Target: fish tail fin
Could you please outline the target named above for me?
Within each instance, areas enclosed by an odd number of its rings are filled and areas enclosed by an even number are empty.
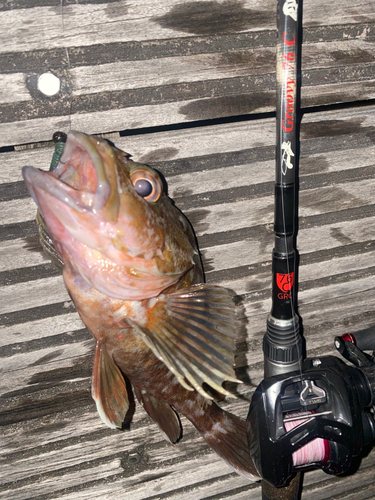
[[[212,426],[208,429],[200,430],[203,437],[212,449],[232,468],[239,474],[253,481],[259,480],[258,474],[251,458],[248,443],[246,428],[246,422],[240,418],[232,414],[222,410],[213,403],[212,406],[215,407],[215,418],[212,419]]]

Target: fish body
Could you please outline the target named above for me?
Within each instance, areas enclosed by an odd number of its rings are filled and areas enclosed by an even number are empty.
[[[164,192],[162,181],[156,171],[130,159],[129,155],[102,139],[77,132],[70,132],[60,159],[53,171],[45,172],[29,167],[22,169],[25,181],[43,217],[39,222],[45,224],[57,255],[56,261],[62,261],[64,282],[82,320],[96,340],[92,393],[102,420],[112,428],[121,428],[129,408],[129,380],[139,401],[171,442],[176,443],[181,437],[181,424],[176,412],[180,412],[189,419],[212,448],[239,473],[252,479],[257,475],[248,450],[245,421],[223,410],[212,400],[220,395],[232,396],[223,386],[224,381],[238,382],[233,369],[233,346],[236,327],[235,310],[230,293],[225,288],[203,284],[203,273],[193,231],[186,219]]]

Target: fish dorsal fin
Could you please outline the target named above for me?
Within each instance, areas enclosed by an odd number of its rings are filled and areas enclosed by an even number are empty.
[[[206,398],[213,399],[202,387],[204,382],[221,394],[232,397],[236,397],[221,386],[224,381],[241,382],[236,379],[233,367],[234,361],[233,351],[236,328],[236,316],[235,307],[230,292],[226,289],[221,287],[201,284],[189,287],[159,297],[154,307],[149,311],[147,324],[142,327],[134,325],[143,336],[144,341],[177,378],[181,385],[188,390],[196,390]]]
[[[99,415],[105,424],[111,428],[121,428],[127,412],[129,408],[129,400],[124,378],[121,372],[107,351],[105,344],[97,341],[96,344],[92,383],[92,396],[96,404]]]
[[[169,441],[173,444],[179,441],[182,431],[180,421],[176,413],[169,404],[147,393],[143,390],[140,390],[134,386],[134,391],[138,399],[148,414],[155,422],[166,436]]]

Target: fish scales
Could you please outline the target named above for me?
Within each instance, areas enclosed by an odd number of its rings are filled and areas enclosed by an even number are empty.
[[[163,184],[157,172],[146,166],[131,160],[129,155],[105,140],[78,132],[69,132],[60,160],[56,154],[49,172],[24,166],[23,175],[29,190],[38,207],[38,220],[42,243],[55,263],[61,265],[65,284],[81,318],[96,341],[92,386],[92,392],[100,417],[111,428],[123,428],[129,408],[129,381],[138,400],[172,443],[180,441],[182,430],[177,411],[186,416],[198,430],[206,441],[234,470],[252,480],[256,479],[256,471],[249,454],[245,423],[242,419],[221,409],[213,400],[233,395],[223,387],[225,381],[237,382],[233,368],[233,351],[236,328],[235,307],[229,290],[203,283],[203,272],[193,230],[187,220],[163,191]]]

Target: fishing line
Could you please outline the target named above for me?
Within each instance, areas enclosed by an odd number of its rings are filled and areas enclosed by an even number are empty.
[[[294,466],[302,465],[320,462],[324,462],[328,460],[330,455],[329,441],[320,438],[316,438],[293,453],[292,457]],[[311,412],[299,413],[289,414],[284,420],[284,427],[287,432],[308,421],[309,417],[315,418]],[[287,230],[285,216],[285,202],[284,191],[281,189],[282,222],[283,228],[285,249],[287,246],[287,238],[286,234]],[[299,359],[299,371],[303,383],[302,356],[302,352],[299,352],[299,346],[297,340],[299,334],[295,323],[293,323],[294,336],[296,341],[296,345]],[[282,86],[282,100],[286,98],[285,92],[286,86],[286,81],[288,73],[284,71],[284,83]],[[291,305],[291,310],[293,317],[296,313],[294,299],[294,295],[292,292],[290,297]],[[291,270],[289,255],[286,259],[287,272],[290,276]],[[280,126],[280,131],[279,144],[282,145],[282,130]],[[296,163],[293,167],[296,168]]]
[[[72,119],[72,99],[73,101],[72,89],[70,89],[70,84],[67,89],[70,93],[69,100],[69,111],[68,120],[69,124],[68,127],[68,131],[72,130],[71,129]],[[65,29],[64,12],[64,0],[61,0],[60,3],[61,19],[62,33],[64,41],[66,42],[66,33]],[[65,49],[66,57],[68,65],[68,69],[67,76],[70,75],[71,67],[69,52],[69,48],[65,45]]]
[[[285,202],[284,191],[282,188],[281,193],[282,215],[283,229],[285,248],[287,248],[287,229],[285,215]],[[293,323],[293,328],[298,354],[299,362],[299,366],[301,378],[303,381],[302,362],[302,352],[299,351],[299,346],[297,340],[299,333],[297,330],[296,323]],[[287,88],[287,83],[288,73],[286,70],[284,73],[284,83],[282,86],[282,99],[285,103],[286,95],[285,89]],[[294,294],[292,293],[290,294],[291,308],[293,318],[296,314],[294,299]],[[289,276],[291,272],[290,259],[288,253],[286,259],[287,272]],[[279,141],[280,147],[282,143],[282,129],[280,126],[279,134],[280,134]],[[296,162],[295,160],[293,168],[296,169]],[[297,215],[295,212],[294,219],[296,219]],[[296,236],[294,236],[295,240],[294,241],[296,242]],[[280,60],[281,58],[281,54],[279,54]],[[296,196],[293,197],[296,199]],[[294,245],[296,248],[296,244]],[[281,164],[282,167],[282,161]],[[295,271],[295,269],[292,270]]]

